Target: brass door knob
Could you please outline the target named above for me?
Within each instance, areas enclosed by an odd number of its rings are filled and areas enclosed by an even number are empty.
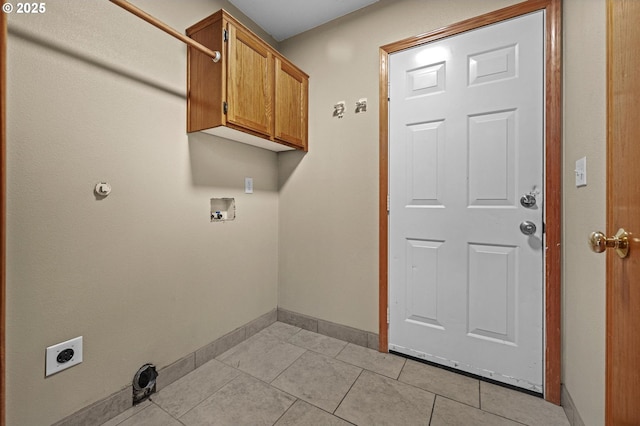
[[[589,241],[592,251],[598,253],[602,253],[608,248],[615,248],[619,257],[624,258],[628,256],[629,248],[628,233],[622,228],[620,228],[615,236],[607,238],[602,232],[593,232],[590,234]]]

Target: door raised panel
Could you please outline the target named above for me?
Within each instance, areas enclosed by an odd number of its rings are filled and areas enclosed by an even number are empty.
[[[470,206],[489,205],[513,205],[515,196],[515,164],[516,156],[515,123],[516,111],[507,111],[490,113],[472,116],[468,120],[469,190],[469,202]]]
[[[406,310],[406,319],[419,324],[443,329],[442,325],[438,320],[438,302],[439,268],[438,256],[440,247],[445,243],[441,241],[412,240],[408,238],[406,247],[408,264],[406,266],[407,275]]]
[[[502,343],[515,343],[515,325],[517,305],[516,295],[517,289],[517,247],[476,244],[469,244],[468,323],[468,330],[469,336],[487,339]]]
[[[412,124],[407,126],[407,157],[406,161],[407,167],[407,192],[408,196],[407,205],[414,206],[442,206],[441,197],[445,177],[443,168],[441,166],[445,151],[444,140],[445,125],[443,120],[426,123]]]
[[[469,76],[469,85],[475,85],[512,78],[517,76],[517,44],[513,45],[494,49],[481,53],[470,55],[468,60]]]
[[[443,92],[445,90],[446,74],[446,62],[441,62],[439,63],[433,64],[406,71],[407,75],[406,79],[407,85],[406,92],[408,97],[421,96]]]

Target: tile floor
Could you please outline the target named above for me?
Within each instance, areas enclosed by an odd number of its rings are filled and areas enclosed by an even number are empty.
[[[275,425],[279,426],[300,425],[472,425],[520,425],[569,426],[562,408],[548,403],[541,399],[390,354],[384,354],[280,322],[277,322],[156,393],[150,399],[107,422],[102,426],[150,426]]]

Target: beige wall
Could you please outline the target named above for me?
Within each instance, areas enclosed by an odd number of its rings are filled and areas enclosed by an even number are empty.
[[[10,16],[8,104],[8,309],[7,322],[8,424],[47,425],[129,384],[137,368],[147,361],[162,367],[279,305],[286,309],[377,333],[378,285],[378,46],[519,2],[515,0],[459,1],[386,0],[280,44],[280,49],[310,75],[310,152],[277,154],[201,134],[185,135],[185,46],[107,2],[53,1],[44,16]],[[565,87],[563,379],[586,425],[602,425],[604,406],[604,260],[588,252],[583,241],[590,230],[604,228],[604,155],[605,115],[604,0],[565,0]],[[224,0],[155,1],[138,0],[134,3],[180,30],[223,7],[247,24],[248,20]],[[44,379],[44,347],[80,335],[85,338],[85,360],[82,365]],[[207,217],[210,197],[236,197],[238,219],[226,224],[210,224]],[[586,154],[588,158],[589,186],[577,190],[573,184],[574,161]],[[104,200],[96,201],[91,188],[102,179],[111,182],[114,192]],[[348,107],[344,119],[332,118],[333,104],[344,99]],[[253,176],[257,193],[246,196],[242,190],[244,176]],[[368,112],[355,115],[355,100],[368,97]]]
[[[186,46],[107,1],[52,0],[47,2],[45,15],[10,15],[8,49],[8,122],[7,425],[47,425],[130,384],[137,369],[148,361],[161,368],[236,328],[277,307],[277,248],[278,234],[277,154],[203,134],[186,135]],[[242,18],[227,2],[196,0],[187,2],[138,0],[134,3],[181,31],[223,6]],[[80,335],[84,337],[84,363],[44,379],[45,347]],[[209,222],[209,200],[213,197],[236,197],[237,220],[225,224]],[[111,195],[99,202],[93,195],[93,186],[104,179],[114,187]],[[254,177],[255,194],[244,195],[244,176]]]
[[[309,128],[310,152],[302,158],[298,153],[280,154],[280,178],[279,307],[373,332],[378,332],[378,124],[379,50],[380,46],[516,3],[512,0],[472,1],[447,1],[395,0],[383,0],[376,4],[281,43],[280,50],[310,75],[310,119]],[[346,100],[347,110],[343,119],[332,117],[334,103]],[[361,98],[368,98],[367,113],[354,114],[355,102]]]
[[[606,222],[606,141],[606,0],[564,0],[564,197],[563,306],[563,380],[586,426],[604,425],[605,316],[605,256],[591,253],[586,243],[589,233],[595,230],[604,230]],[[588,186],[575,188],[575,160],[587,156]]]

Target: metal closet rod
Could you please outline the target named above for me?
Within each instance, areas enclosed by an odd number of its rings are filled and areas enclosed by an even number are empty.
[[[188,45],[211,57],[214,62],[218,62],[221,57],[220,51],[214,51],[181,33],[142,10],[125,0],[108,0],[151,24]]]

